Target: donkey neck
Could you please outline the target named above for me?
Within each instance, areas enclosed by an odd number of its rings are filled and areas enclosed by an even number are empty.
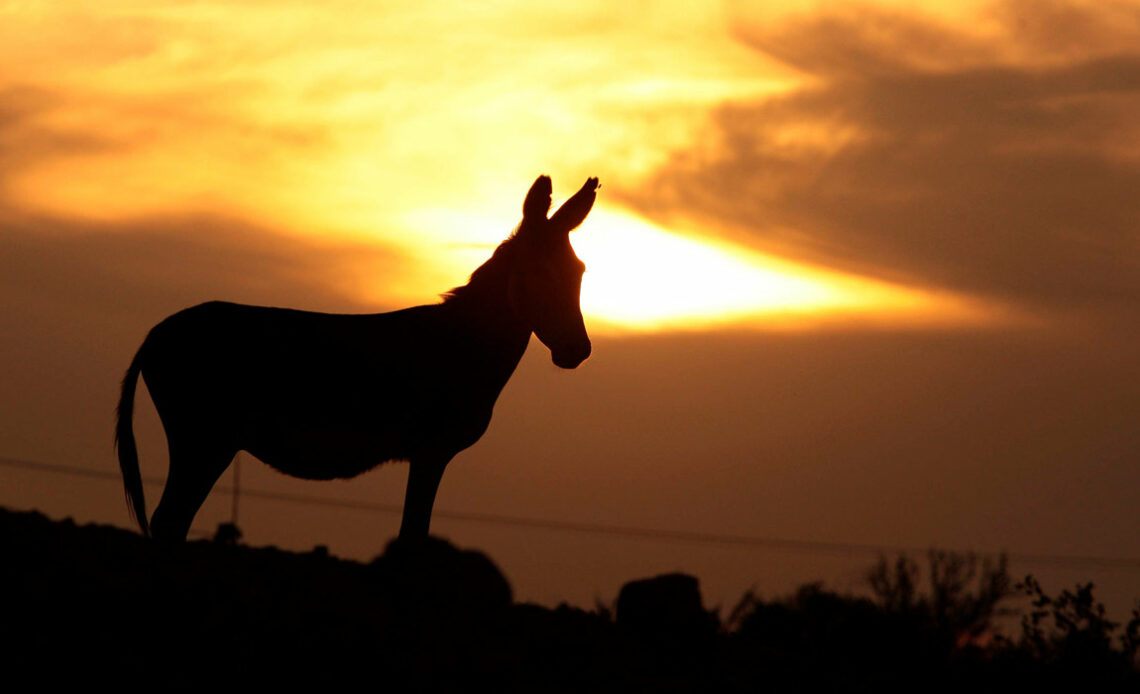
[[[452,290],[446,294],[443,305],[467,334],[491,348],[509,362],[509,370],[513,370],[525,351],[531,332],[531,328],[518,318],[511,305],[509,287],[515,248],[511,246],[513,239],[508,239],[498,247],[492,257],[475,271],[467,284]]]

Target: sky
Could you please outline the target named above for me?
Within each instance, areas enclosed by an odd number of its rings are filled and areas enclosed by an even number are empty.
[[[1140,2],[1001,0],[994,2],[458,3],[260,2],[0,2],[0,457],[113,472],[112,415],[124,369],[149,328],[174,311],[211,299],[337,312],[376,312],[430,302],[465,279],[518,224],[524,192],[539,173],[553,176],[556,205],[593,175],[603,183],[595,209],[571,240],[587,268],[581,297],[594,355],[576,371],[558,371],[537,339],[499,400],[489,432],[450,464],[438,496],[434,532],[491,554],[523,600],[584,605],[613,599],[623,581],[677,569],[699,575],[710,603],[728,605],[749,587],[771,596],[813,579],[855,591],[876,554],[864,546],[1013,552],[1013,574],[1034,573],[1055,590],[1092,579],[1118,618],[1140,597],[1140,428],[1140,231]],[[368,559],[396,534],[398,514],[296,504],[245,496],[238,516],[247,541]],[[0,466],[0,505],[131,527],[118,482]],[[391,463],[349,482],[319,483],[288,479],[245,457],[240,468],[243,489],[398,506],[407,466]],[[783,546],[734,545],[462,520],[460,514],[788,540]],[[145,394],[135,415],[144,476],[165,476],[165,439]],[[216,491],[195,522],[206,533],[231,515],[230,496]],[[1131,567],[1033,562],[1030,555],[1130,559]]]

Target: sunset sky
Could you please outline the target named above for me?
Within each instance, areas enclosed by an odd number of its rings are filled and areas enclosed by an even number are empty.
[[[675,569],[698,574],[711,603],[728,604],[753,585],[769,596],[811,579],[854,590],[875,554],[848,546],[931,547],[1132,560],[1132,568],[1013,562],[1015,576],[1033,571],[1053,590],[1094,579],[1118,618],[1140,592],[1140,66],[1140,1],[622,3],[106,2],[0,2],[0,458],[117,471],[110,440],[119,380],[150,326],[179,309],[211,299],[337,312],[377,312],[430,301],[465,279],[518,224],[524,192],[539,173],[552,175],[556,205],[594,175],[603,183],[595,209],[571,240],[587,268],[581,297],[594,355],[575,372],[558,371],[537,339],[501,398],[487,436],[452,462],[442,483],[433,531],[496,559],[523,600],[584,605],[613,598],[623,581]],[[248,542],[370,558],[397,532],[399,515],[243,498],[240,520]],[[118,482],[0,466],[0,505],[131,527]],[[246,458],[243,488],[399,505],[407,466],[390,464],[350,482],[316,483],[286,478]],[[837,544],[837,551],[721,545],[464,521],[447,512]],[[144,476],[165,476],[163,431],[145,394],[136,419]],[[205,532],[230,516],[230,496],[216,492],[195,522]],[[161,488],[146,488],[152,510]]]

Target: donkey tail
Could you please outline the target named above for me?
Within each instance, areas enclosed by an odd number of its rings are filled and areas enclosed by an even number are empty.
[[[141,370],[141,359],[145,345],[144,343],[132,360],[123,379],[121,394],[117,409],[115,435],[115,442],[122,478],[130,512],[139,525],[144,537],[150,534],[145,506],[145,499],[138,459],[138,453],[132,425],[134,399],[137,381]]]

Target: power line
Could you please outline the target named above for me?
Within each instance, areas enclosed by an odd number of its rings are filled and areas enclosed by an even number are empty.
[[[593,534],[706,544],[713,544],[792,551],[853,555],[873,554],[924,553],[931,548],[861,543],[821,541],[711,533],[589,523],[492,514],[435,510],[433,517],[459,521]],[[1060,567],[1093,567],[1105,569],[1140,569],[1140,558],[1062,555],[1023,553],[1004,553],[1012,562]],[[288,503],[341,508],[390,514],[402,514],[401,505],[339,499],[309,495],[242,489],[240,493],[248,497]],[[118,473],[80,467],[0,457],[0,465],[42,471],[114,480],[121,479]],[[160,487],[165,481],[144,476],[143,483]],[[232,494],[235,488],[217,485],[215,491]],[[983,552],[978,554],[991,556],[996,554]]]
[[[241,493],[246,496],[269,500],[310,505],[329,506],[397,514],[402,513],[402,506],[391,504],[381,504],[298,494],[267,492],[258,490],[242,489]],[[0,457],[0,465],[119,481],[121,477],[118,472],[96,470],[89,468],[42,462]],[[142,476],[142,482],[149,486],[164,486],[165,480],[153,477]],[[226,485],[215,485],[213,491],[229,494],[234,493],[234,488]],[[438,511],[432,515],[443,517],[444,512]]]

